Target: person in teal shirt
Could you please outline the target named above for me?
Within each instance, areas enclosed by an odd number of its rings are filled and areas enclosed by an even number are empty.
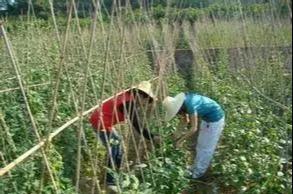
[[[165,119],[167,122],[174,118],[177,115],[181,115],[185,124],[191,123],[191,130],[188,132],[182,135],[177,139],[176,146],[180,146],[184,140],[192,136],[199,130],[199,134],[196,147],[196,154],[193,167],[192,168],[192,178],[197,179],[202,178],[205,174],[210,164],[212,159],[219,140],[225,125],[225,115],[224,111],[220,105],[215,101],[205,96],[199,94],[193,93],[181,93],[174,97],[166,97],[163,102],[163,105],[166,111],[166,115]],[[198,128],[198,118],[201,118],[201,123]]]

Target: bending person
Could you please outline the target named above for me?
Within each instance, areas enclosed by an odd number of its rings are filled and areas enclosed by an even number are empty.
[[[159,136],[155,136],[147,129],[142,127],[143,124],[138,115],[138,109],[140,108],[145,109],[149,106],[151,106],[155,99],[155,97],[152,91],[150,82],[145,81],[137,86],[116,95],[112,98],[103,103],[98,109],[94,111],[90,118],[90,122],[92,126],[96,131],[99,137],[103,144],[107,149],[109,157],[108,162],[108,168],[118,170],[121,168],[123,152],[121,144],[121,138],[117,131],[115,130],[114,126],[119,123],[125,122],[127,118],[131,123],[133,127],[138,133],[143,135],[145,139],[149,140],[153,140],[155,142],[159,142]],[[107,186],[114,188],[117,183],[115,181],[112,173],[107,172],[106,179]]]
[[[176,146],[180,146],[184,140],[194,135],[197,130],[199,129],[199,134],[196,147],[196,154],[192,171],[192,179],[197,179],[202,178],[205,174],[211,162],[214,153],[222,132],[224,128],[225,118],[225,114],[223,110],[219,104],[213,100],[205,96],[193,93],[181,93],[174,97],[168,97],[163,100],[163,105],[166,110],[166,121],[170,121],[174,117],[178,115],[182,116],[186,123],[191,123],[191,130],[177,139]],[[198,118],[200,117],[202,121],[200,127],[198,125]]]

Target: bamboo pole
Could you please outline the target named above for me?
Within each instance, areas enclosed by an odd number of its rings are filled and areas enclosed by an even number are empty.
[[[0,127],[2,123],[2,125],[4,130],[4,132],[7,137],[7,141],[12,148],[14,153],[16,153],[17,149],[15,145],[15,143],[12,137],[8,127],[6,123],[3,114],[2,116],[2,112],[0,109]]]
[[[91,60],[94,41],[96,31],[97,21],[97,10],[98,12],[97,6],[96,6],[95,7],[92,26],[91,32],[90,43],[87,59],[86,57],[87,62],[85,66],[84,65],[83,85],[81,89],[81,95],[82,93],[80,100],[81,105],[80,110],[80,116],[79,123],[78,136],[77,155],[76,175],[76,182],[75,184],[77,194],[79,191],[81,165],[81,148],[82,134],[84,133],[83,120],[83,116],[82,114],[85,108],[85,104],[87,88],[87,80],[89,76],[89,68]],[[96,0],[96,4],[97,5],[99,0]]]
[[[7,165],[6,162],[5,158],[2,152],[0,150],[0,159],[2,160],[4,165]],[[18,190],[15,182],[11,183],[13,184],[14,190],[17,194],[18,192]],[[9,171],[8,175],[11,179],[12,177],[12,176],[10,172]]]
[[[60,133],[73,124],[79,120],[83,117],[94,111],[96,109],[100,107],[100,104],[97,105],[84,112],[80,115],[70,120],[60,127],[58,128],[47,137],[49,138],[44,139],[37,144],[26,152],[24,153],[16,159],[3,168],[0,169],[0,177],[4,175],[8,172],[10,171],[26,159],[36,152],[41,148],[48,142],[51,142],[53,139],[55,137]],[[131,89],[129,88],[115,95],[119,95]],[[112,97],[112,96],[101,102],[101,104],[111,99]],[[152,82],[157,80],[159,78],[157,77],[155,78],[150,80],[148,80]]]
[[[24,88],[25,89],[26,89],[42,86],[48,85],[51,83],[47,82],[45,83],[38,84],[30,85]],[[16,88],[10,88],[2,90],[0,90],[0,93],[10,92],[11,91],[19,90],[22,88],[18,87],[14,87]]]
[[[53,90],[52,95],[52,107],[49,113],[48,131],[47,136],[52,130],[52,124],[54,119],[56,108],[58,105],[57,101],[58,97],[58,91],[60,86],[61,80],[61,76],[63,72],[64,67],[66,66],[65,61],[65,57],[67,49],[67,44],[69,40],[69,33],[71,25],[72,17],[72,4],[70,5],[70,9],[67,20],[66,29],[64,36],[63,45],[62,45],[59,34],[58,28],[55,17],[53,7],[53,1],[49,0],[50,7],[52,15],[55,31],[58,43],[59,53],[60,51],[60,57],[59,62],[57,68],[57,76],[55,81]],[[42,172],[41,184],[40,188],[40,192],[42,191],[43,187],[44,172]],[[48,145],[43,149],[47,152]],[[47,154],[50,155],[49,151]],[[53,79],[52,82],[53,84]]]
[[[37,125],[34,118],[32,113],[31,110],[24,87],[23,81],[22,79],[15,55],[10,42],[7,35],[2,22],[1,24],[0,22],[0,31],[2,32],[3,36],[11,61],[13,67],[18,81],[19,86],[21,89],[21,93],[23,97],[23,99],[25,103],[26,109],[30,119],[33,129],[38,141],[41,142],[41,138],[39,133],[38,130]],[[57,184],[54,177],[52,169],[51,170],[49,160],[43,148],[41,151],[41,152],[48,171],[50,177],[53,184],[53,187],[55,191],[55,193],[59,193]]]
[[[291,112],[292,112],[291,108],[273,99],[266,95],[257,88],[245,75],[239,72],[237,72],[240,76],[242,79],[243,80],[254,90],[257,94],[273,104],[274,105],[286,111]]]
[[[102,192],[99,184],[96,183],[99,182],[99,181],[97,177],[97,174],[95,166],[95,161],[93,160],[93,156],[90,149],[88,148],[85,136],[84,130],[82,130],[81,133],[83,139],[89,155],[93,172],[93,177],[92,193],[94,193],[96,186],[98,190],[98,194]],[[78,32],[80,40],[82,47],[84,58],[88,58],[87,50],[85,45],[84,40],[82,36],[82,31],[80,25],[77,8],[76,7],[75,0],[72,0],[73,8],[77,25]],[[71,85],[71,93],[73,100],[75,103],[75,107],[77,115],[81,114],[84,110],[79,110],[78,107],[76,97],[74,94],[72,87]],[[88,73],[89,73],[91,84],[94,91],[96,103],[98,100],[93,80],[92,77],[90,70]],[[72,85],[69,77],[67,69],[65,65],[65,70],[70,84]],[[96,7],[95,9],[97,9],[97,4]],[[96,10],[95,13],[96,15]]]

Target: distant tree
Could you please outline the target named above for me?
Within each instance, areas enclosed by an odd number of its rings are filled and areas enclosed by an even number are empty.
[[[243,11],[247,11],[253,15],[260,15],[262,14],[261,10],[267,9],[267,5],[275,7],[278,12],[284,16],[288,15],[290,7],[288,5],[286,0],[102,0],[102,10],[105,12],[111,13],[115,5],[126,6],[129,2],[135,11],[139,11],[140,8],[148,9],[153,6],[154,10],[154,17],[160,19],[165,16],[165,9],[168,3],[179,14],[175,13],[174,14],[188,19],[192,21],[199,16],[199,10],[192,10],[187,8],[201,9],[204,13],[213,17],[231,17],[235,15],[235,9],[237,12],[239,6],[239,2],[244,6]],[[27,14],[29,5],[28,4],[29,0],[0,0],[0,12],[11,15]],[[49,0],[31,0],[36,16],[46,19],[51,15],[50,9]],[[80,17],[87,17],[91,15],[93,10],[93,1],[89,0],[76,0],[77,9]],[[55,15],[67,15],[68,13],[69,7],[71,0],[53,0]],[[188,13],[184,13],[184,11],[188,10]]]
[[[15,0],[0,0],[0,11],[7,11],[10,5],[11,6],[15,4]]]
[[[6,11],[8,9],[8,5],[6,0],[0,0],[0,11]]]
[[[197,8],[201,8],[209,6],[212,2],[213,4],[213,0],[179,0],[181,1],[172,0],[172,5],[179,8],[186,8],[190,7]]]

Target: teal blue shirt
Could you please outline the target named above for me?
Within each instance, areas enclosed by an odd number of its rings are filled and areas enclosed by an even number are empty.
[[[219,104],[215,101],[207,97],[198,94],[192,93],[186,93],[186,98],[184,104],[188,114],[193,115],[197,115],[207,122],[216,122],[222,119],[225,115],[224,111],[223,110]]]

